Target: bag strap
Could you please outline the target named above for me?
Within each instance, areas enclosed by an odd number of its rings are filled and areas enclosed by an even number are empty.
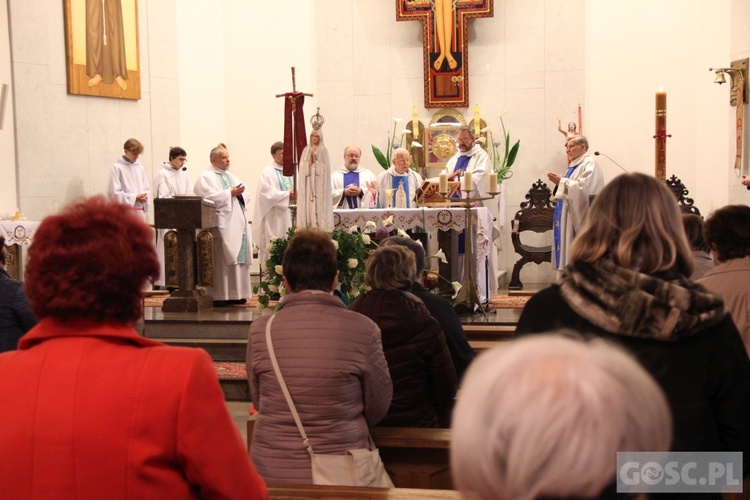
[[[272,343],[271,334],[271,325],[276,315],[272,315],[266,325],[266,338],[267,346],[274,371],[276,375],[283,393],[290,409],[301,436],[303,439],[303,444],[312,458],[314,454],[311,446],[305,431],[282,374],[281,373]]]

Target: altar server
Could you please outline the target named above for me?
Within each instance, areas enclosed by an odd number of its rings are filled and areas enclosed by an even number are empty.
[[[107,190],[107,194],[110,199],[134,208],[142,219],[146,219],[145,214],[148,210],[148,201],[150,189],[144,169],[139,160],[144,148],[141,142],[131,137],[123,144],[124,154],[116,160],[112,166]]]
[[[189,194],[191,191],[189,178],[185,172],[188,168],[184,165],[187,161],[186,153],[184,149],[180,147],[172,147],[169,152],[169,161],[163,163],[162,167],[153,179],[155,198],[166,198],[182,194]],[[164,236],[171,229],[158,229],[156,246],[157,254],[160,264],[161,272],[158,279],[153,282],[155,286],[165,286],[165,265]]]

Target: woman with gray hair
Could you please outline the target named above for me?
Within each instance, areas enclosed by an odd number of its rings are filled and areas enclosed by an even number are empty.
[[[438,415],[451,406],[457,389],[456,374],[443,332],[422,301],[408,291],[416,276],[415,254],[402,246],[390,246],[377,249],[369,257],[366,264],[366,283],[371,289],[356,299],[349,309],[369,317],[380,327],[384,352],[393,385],[393,396],[390,407],[385,417],[378,425],[408,427],[439,427]]]
[[[463,383],[453,419],[451,451],[451,469],[456,487],[465,497],[474,499],[599,498],[615,491],[617,452],[636,451],[668,451],[671,439],[671,418],[668,404],[660,388],[638,362],[622,350],[602,340],[582,342],[558,335],[547,335],[525,338],[486,352],[472,364]]]

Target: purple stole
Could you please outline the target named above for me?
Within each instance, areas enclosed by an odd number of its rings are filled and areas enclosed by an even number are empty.
[[[346,172],[343,177],[343,185],[344,189],[351,184],[359,186],[359,172]],[[358,208],[358,196],[346,196],[347,203],[349,209],[354,209]]]

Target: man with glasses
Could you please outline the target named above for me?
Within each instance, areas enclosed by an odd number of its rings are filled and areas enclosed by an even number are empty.
[[[376,204],[380,208],[412,208],[416,206],[416,191],[423,185],[423,180],[420,174],[410,169],[410,152],[403,148],[399,148],[394,151],[391,167],[377,176],[376,181],[378,192]]]
[[[365,208],[373,208],[376,202],[377,190],[374,173],[360,165],[361,155],[361,148],[354,146],[347,146],[344,153],[344,165],[332,174],[331,180],[332,184],[332,200],[334,208],[350,209]]]
[[[553,225],[554,245],[552,254],[554,267],[559,275],[568,263],[570,246],[576,234],[581,230],[586,213],[589,207],[590,198],[600,192],[604,186],[604,180],[601,170],[596,163],[593,155],[587,153],[589,145],[585,136],[579,135],[569,138],[565,145],[566,153],[569,160],[569,165],[565,173],[561,175],[551,171],[547,173],[548,179],[556,185],[554,198],[556,202]]]

